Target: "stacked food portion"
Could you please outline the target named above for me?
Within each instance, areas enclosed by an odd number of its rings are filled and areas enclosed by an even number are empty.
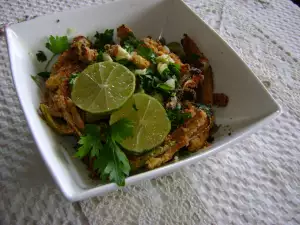
[[[139,39],[128,26],[122,25],[117,30],[118,45],[114,39],[114,30],[107,30],[103,33],[97,33],[92,41],[83,36],[75,37],[70,45],[66,37],[50,37],[46,47],[55,55],[59,55],[50,72],[44,72],[37,74],[44,78],[46,88],[44,97],[40,107],[41,116],[53,130],[62,135],[74,135],[78,140],[75,156],[81,158],[87,165],[93,178],[101,178],[124,186],[126,177],[142,169],[154,169],[178,157],[181,152],[195,152],[209,145],[211,141],[212,130],[214,126],[213,105],[226,106],[229,98],[224,94],[214,93],[213,76],[212,69],[207,59],[188,35],[184,34],[181,43],[174,42],[168,43],[162,38],[156,40],[150,37]],[[44,53],[40,51],[37,56],[46,60]]]

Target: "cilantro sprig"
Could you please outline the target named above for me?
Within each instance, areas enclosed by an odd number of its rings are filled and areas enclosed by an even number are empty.
[[[47,50],[48,49],[55,55],[59,54],[63,52],[69,48],[69,44],[67,36],[55,36],[55,37],[51,35],[49,38],[49,39],[45,46],[46,46]]]
[[[49,66],[52,61],[56,55],[60,54],[67,50],[70,46],[67,36],[52,36],[52,35],[48,38],[48,42],[45,45],[46,48],[50,50],[53,54],[52,56],[47,63],[43,72],[38,73],[37,76],[44,78],[49,78],[50,74],[50,72],[47,72]],[[37,59],[39,62],[43,62],[47,61],[47,57],[43,51],[38,51],[36,54]]]
[[[174,130],[184,123],[187,119],[191,118],[191,113],[187,112],[182,112],[182,110],[178,108],[174,108],[176,109],[168,109],[167,112],[168,117],[171,122],[171,128],[172,132]]]
[[[130,170],[130,166],[129,162],[120,145],[121,142],[133,134],[133,124],[130,120],[126,119],[122,119],[112,125],[106,130],[102,131],[105,135],[106,142],[103,144],[100,139],[101,135],[101,129],[96,125],[86,125],[85,131],[85,135],[80,138],[79,142],[78,142],[80,146],[76,152],[75,156],[81,158],[88,156],[91,158],[95,157],[94,164],[93,166],[95,171],[97,171],[102,179],[106,180],[108,179],[112,182],[116,183],[120,186],[125,186],[125,179],[129,174]]]
[[[88,153],[91,157],[98,156],[100,151],[103,147],[102,142],[101,144],[100,136],[101,134],[100,129],[98,126],[90,124],[87,124],[85,127],[85,136],[82,136],[78,142],[78,143],[80,146],[77,150],[75,157],[82,158],[88,155]]]
[[[71,86],[72,88],[73,86],[74,85],[77,78],[80,74],[81,73],[75,73],[71,74],[71,75],[69,79],[69,83]]]
[[[38,51],[38,53],[36,53],[37,60],[40,62],[42,62],[47,61],[47,57],[43,51]]]
[[[139,45],[137,48],[137,53],[144,58],[150,61],[154,64],[156,64],[156,56],[152,49],[149,48],[142,45]]]
[[[107,44],[114,44],[113,38],[114,32],[114,30],[112,29],[107,29],[102,33],[96,32],[96,34],[94,36],[96,40],[95,39],[94,47],[99,50],[104,50],[104,46]]]

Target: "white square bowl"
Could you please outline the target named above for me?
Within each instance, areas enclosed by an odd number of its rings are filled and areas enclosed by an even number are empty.
[[[214,72],[215,82],[215,92],[226,93],[230,99],[229,105],[225,108],[216,108],[216,123],[230,126],[233,131],[231,137],[221,132],[217,134],[215,141],[211,147],[175,162],[170,163],[158,169],[131,176],[126,179],[126,184],[130,185],[144,179],[150,179],[170,172],[184,165],[190,164],[218,151],[239,140],[254,131],[260,126],[269,122],[281,113],[281,109],[257,78],[240,58],[227,44],[224,40],[207,25],[180,0],[127,0],[71,11],[45,16],[10,26],[6,29],[7,39],[13,77],[18,95],[30,128],[42,156],[58,185],[66,197],[71,201],[75,201],[98,195],[102,195],[118,188],[114,183],[104,184],[89,179],[87,170],[81,161],[72,157],[74,153],[71,142],[55,134],[40,118],[37,112],[41,97],[40,91],[29,75],[39,73],[41,64],[37,62],[34,54],[39,50],[47,51],[44,46],[49,35],[66,35],[67,29],[72,28],[75,32],[73,36],[81,34],[91,36],[97,31],[102,31],[108,28],[115,28],[122,24],[126,24],[134,30],[135,34],[139,37],[147,36],[158,37],[162,33],[168,42],[180,40],[185,32],[192,37],[210,61]]]

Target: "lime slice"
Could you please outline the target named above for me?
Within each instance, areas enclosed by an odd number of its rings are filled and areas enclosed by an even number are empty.
[[[135,76],[132,72],[122,65],[117,63],[106,61],[108,62],[102,62],[90,65],[78,76],[72,90],[71,97],[74,103],[80,108],[85,111],[92,113],[107,113],[119,108],[131,97],[135,89]]]
[[[146,94],[141,93],[137,93],[132,96],[120,109],[114,112],[111,116],[110,121],[110,125],[116,122],[122,118],[126,118],[130,120],[134,123],[134,127],[133,136],[126,139],[120,144],[129,151],[136,154],[140,154],[145,152],[161,144],[164,140],[170,131],[171,124],[168,118],[165,110],[159,101],[152,97]]]

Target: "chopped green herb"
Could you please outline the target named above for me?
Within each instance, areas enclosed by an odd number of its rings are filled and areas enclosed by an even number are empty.
[[[81,136],[79,142],[77,143],[81,145],[78,149],[75,155],[75,157],[82,158],[90,154],[91,157],[99,156],[101,149],[103,149],[103,146],[101,142],[100,137],[101,133],[100,132],[100,128],[96,125],[89,124],[85,125],[85,136]]]
[[[111,135],[113,140],[119,143],[126,139],[128,137],[132,136],[133,134],[133,129],[134,125],[133,125],[132,121],[129,120],[125,118],[118,121],[111,126]]]
[[[72,87],[74,85],[77,78],[80,74],[81,73],[74,73],[72,74],[71,75],[69,81],[69,83]]]
[[[84,136],[81,136],[79,142],[78,142],[80,146],[77,150],[75,156],[79,158],[83,158],[86,156],[88,156],[95,159],[93,167],[100,175],[105,181],[108,177],[110,181],[117,183],[120,187],[125,185],[125,178],[129,175],[130,169],[129,161],[126,156],[121,149],[118,143],[124,140],[133,134],[133,124],[130,120],[126,119],[122,119],[112,125],[101,133],[102,129],[99,126],[91,124],[86,124],[85,129]],[[106,140],[104,146],[101,141],[101,137],[103,134],[107,137],[103,138]]]
[[[49,78],[51,73],[49,72],[41,72],[37,74],[39,76],[45,78]]]
[[[31,75],[32,80],[35,82],[38,87],[40,87],[40,81],[38,76],[36,75],[37,76]]]
[[[175,109],[171,109],[167,110],[167,113],[169,120],[170,118],[172,130],[174,130],[178,128],[181,125],[188,119],[191,118],[191,113],[182,112],[180,109],[176,108]]]
[[[99,50],[97,57],[97,62],[101,62],[104,61],[103,56],[103,51]]]
[[[109,178],[109,180],[116,183],[120,186],[125,186],[125,178],[129,175],[130,169],[130,165],[128,160],[126,156],[120,147],[118,143],[125,139],[133,134],[133,124],[130,120],[126,119],[122,119],[112,125],[109,130],[107,140],[104,146],[100,152],[100,154],[97,160],[95,160],[94,167],[101,175],[102,179],[106,179]]]
[[[134,50],[138,48],[138,46],[142,45],[143,43],[143,42],[139,40],[132,35],[131,35],[124,41],[123,45],[125,50],[131,53]]]
[[[47,57],[43,51],[38,51],[38,53],[36,55],[37,59],[39,62],[43,62],[47,60]]]
[[[128,43],[127,44],[125,40],[124,47],[123,48],[128,52],[130,53],[134,51],[135,47],[132,45]]]
[[[69,48],[69,44],[67,36],[60,36],[62,37],[57,36],[55,37],[51,35],[49,38],[49,39],[45,46],[53,53],[55,54],[59,54],[65,51]]]
[[[156,64],[156,56],[152,49],[149,48],[141,45],[140,44],[137,48],[137,53],[144,58],[150,61],[155,64]]]
[[[95,168],[99,171],[103,180],[106,180],[107,178],[111,181],[116,183],[116,184],[120,186],[124,186],[125,184],[125,179],[129,174],[131,169],[130,166],[128,159],[120,147],[112,137],[113,136],[108,136],[107,141],[102,150],[98,159],[96,161],[95,159],[94,168]]]
[[[196,104],[197,107],[202,110],[205,111],[205,112],[210,118],[213,114],[213,111],[212,110],[209,106],[202,104]]]
[[[178,80],[180,77],[180,70],[181,68],[179,64],[172,63],[171,65],[170,63],[168,67],[172,74],[174,74]]]
[[[96,32],[95,36],[94,36],[96,39],[94,45],[95,48],[99,50],[104,50],[104,46],[107,44],[114,44],[113,38],[114,32],[114,30],[112,29],[106,29],[104,33],[102,33]]]
[[[164,83],[163,83],[161,84],[160,84],[157,86],[158,88],[159,89],[166,92],[169,92],[173,90],[173,88],[168,85]]]
[[[162,72],[161,76],[160,76],[163,81],[166,81],[171,78],[171,72],[169,68],[167,68]]]

